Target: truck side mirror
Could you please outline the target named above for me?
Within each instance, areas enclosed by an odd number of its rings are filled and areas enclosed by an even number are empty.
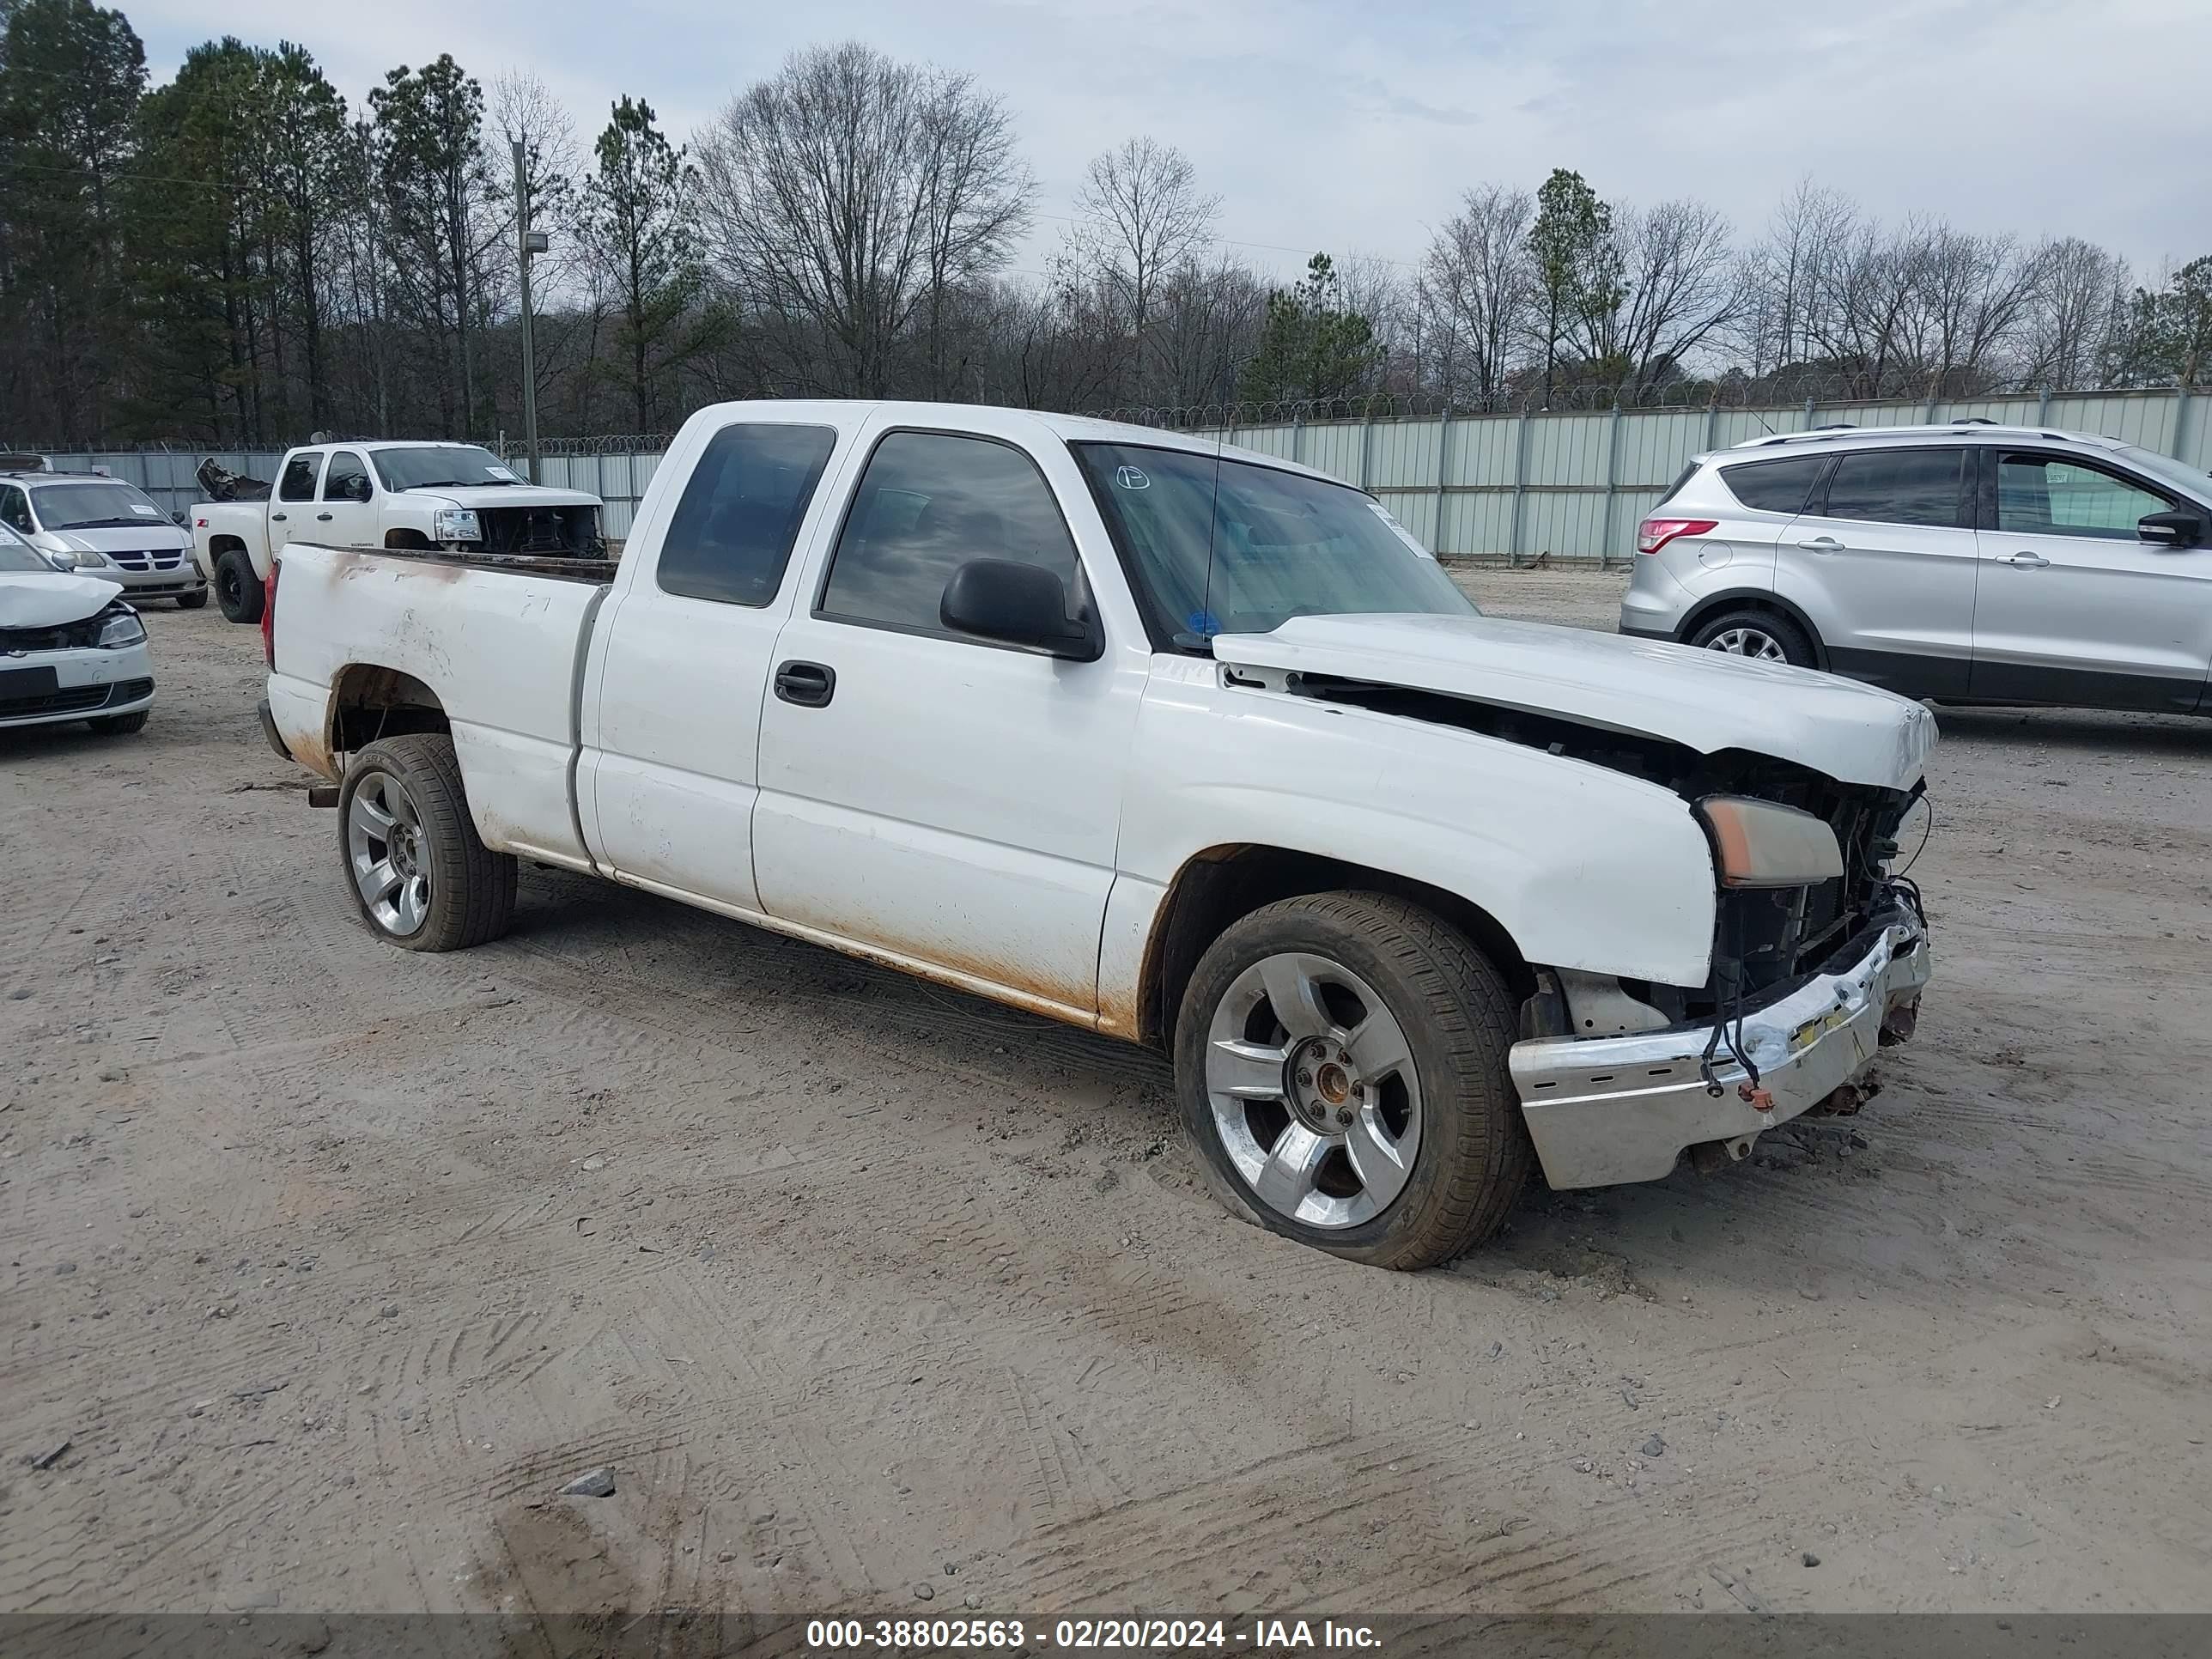
[[[2179,549],[2198,546],[2206,539],[2206,521],[2202,515],[2185,509],[2149,514],[2138,520],[2138,539],[2155,546]]]
[[[1103,642],[1093,621],[1070,622],[1066,589],[1056,574],[1035,565],[1008,560],[977,559],[961,564],[946,586],[940,599],[939,619],[949,629],[987,639],[1042,650],[1056,657],[1075,660],[1096,660],[1103,654]]]

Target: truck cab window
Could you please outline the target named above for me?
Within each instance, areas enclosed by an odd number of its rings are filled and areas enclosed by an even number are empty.
[[[294,501],[311,501],[314,499],[317,476],[322,459],[319,451],[295,455],[286,465],[278,492],[281,500]]]
[[[775,597],[803,519],[834,446],[835,429],[812,426],[742,422],[721,428],[700,457],[670,522],[655,572],[658,586],[671,594],[754,607],[766,606]]]
[[[1084,591],[1072,536],[1047,483],[1030,457],[1012,445],[985,438],[904,430],[885,436],[872,456],[838,541],[817,614],[831,619],[875,623],[953,637],[939,621],[939,605],[946,585],[960,565],[975,559],[1009,560],[1041,565],[1061,579],[1073,611]]]

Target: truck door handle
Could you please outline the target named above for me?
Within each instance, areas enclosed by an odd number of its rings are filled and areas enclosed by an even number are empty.
[[[281,522],[285,520],[288,515],[283,513],[273,513],[270,515],[272,521]]]
[[[323,512],[316,515],[318,521],[326,522],[331,520],[332,515],[327,512]]]
[[[775,693],[780,699],[799,707],[817,708],[828,705],[835,693],[836,671],[827,665],[793,659],[779,665],[775,677]]]
[[[2033,551],[2022,550],[2003,557],[2000,562],[2019,568],[2046,568],[2051,562]]]
[[[1799,543],[1800,547],[1817,554],[1830,554],[1844,550],[1844,544],[1832,538],[1824,535]]]

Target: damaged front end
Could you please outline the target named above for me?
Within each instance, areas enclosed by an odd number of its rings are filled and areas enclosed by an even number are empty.
[[[1812,1109],[1854,1109],[1872,1087],[1867,1071],[1880,1048],[1910,1037],[1931,962],[1917,888],[1891,872],[1901,826],[1924,789],[1840,781],[1798,762],[1734,749],[1707,754],[1671,739],[1427,690],[1305,674],[1285,688],[1309,696],[1455,726],[1645,779],[1680,796],[1705,827],[1714,850],[1717,889],[1710,975],[1691,987],[1540,966],[1510,1066],[1547,1180],[1557,1189],[1662,1179],[1686,1151],[1707,1166],[1744,1157],[1758,1133]]]

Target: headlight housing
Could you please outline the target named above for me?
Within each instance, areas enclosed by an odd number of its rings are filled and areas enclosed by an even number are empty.
[[[136,612],[125,606],[105,619],[96,638],[96,645],[106,648],[119,648],[141,643],[148,638],[147,633]]]
[[[106,556],[98,551],[88,550],[65,550],[77,568],[105,568],[109,562]]]
[[[480,522],[476,510],[459,507],[441,507],[435,512],[434,521],[434,539],[441,542],[481,540]]]
[[[1711,839],[1719,879],[1723,887],[1746,889],[1802,887],[1843,876],[1842,852],[1832,827],[1816,816],[1796,808],[1758,799],[1716,796],[1698,802],[1696,809]]]

